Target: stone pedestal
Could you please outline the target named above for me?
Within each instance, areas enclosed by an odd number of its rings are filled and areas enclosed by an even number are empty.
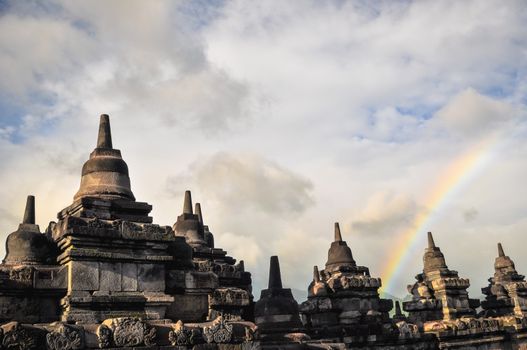
[[[67,268],[67,294],[61,302],[63,309],[62,321],[91,322],[98,322],[107,318],[120,317],[131,314],[146,319],[161,319],[165,317],[165,309],[174,301],[173,297],[165,293],[165,265],[174,259],[168,252],[169,244],[175,239],[171,227],[117,220],[103,220],[68,216],[60,218],[53,235],[64,252],[58,258],[60,264]]]

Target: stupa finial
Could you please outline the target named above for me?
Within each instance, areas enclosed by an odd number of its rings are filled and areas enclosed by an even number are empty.
[[[24,210],[23,224],[35,224],[35,197],[32,195],[28,195],[27,197],[25,211]]]
[[[320,281],[320,276],[318,268],[319,267],[315,265],[313,271],[313,279],[315,283],[321,282]]]
[[[503,248],[501,243],[498,243],[498,256],[500,257],[504,257],[505,255]]]
[[[436,248],[434,240],[432,234],[432,232],[428,232],[427,234],[428,238],[428,248]]]
[[[268,285],[268,289],[282,289],[282,283],[279,263],[278,256],[271,256],[270,260],[269,281]]]
[[[334,228],[335,233],[334,231],[335,236],[334,241],[337,242],[342,241],[342,237],[340,229],[339,224],[340,223],[336,222],[335,221]]]
[[[196,203],[195,206],[195,213],[198,217],[198,220],[203,226],[203,222],[204,223],[202,214],[201,207],[200,203]]]
[[[187,190],[188,191],[185,191],[184,201],[183,212],[185,214],[193,214],[192,204],[191,191]]]
[[[112,142],[111,131],[110,126],[109,115],[103,113],[100,117],[99,131],[98,134],[97,148],[112,149]]]
[[[402,316],[402,313],[400,303],[397,299],[395,302],[395,315],[398,316]]]

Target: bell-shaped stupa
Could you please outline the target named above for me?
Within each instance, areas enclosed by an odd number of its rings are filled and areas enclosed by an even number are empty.
[[[8,235],[6,242],[6,255],[2,264],[11,265],[31,265],[46,264],[55,259],[55,250],[51,241],[47,236],[41,233],[39,227],[35,222],[35,197],[30,194],[27,198],[23,221],[19,226],[18,230]]]
[[[112,141],[109,117],[107,114],[101,114],[100,120],[97,146],[91,154],[82,169],[82,175],[80,187],[78,191],[74,196],[74,200],[86,197],[101,197],[107,199],[125,199],[136,200],[131,190],[130,181],[127,164],[122,158],[120,150],[114,149],[112,145]]]

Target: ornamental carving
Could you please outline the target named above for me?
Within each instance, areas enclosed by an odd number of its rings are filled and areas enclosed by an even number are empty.
[[[401,321],[396,323],[399,333],[399,337],[402,338],[411,338],[418,337],[419,333],[419,331],[418,326],[414,324],[408,323],[405,321]]]
[[[459,278],[441,278],[443,279],[439,279],[432,281],[432,286],[434,290],[438,290],[446,288],[454,288],[465,289],[469,287],[470,285],[469,279]]]
[[[233,334],[233,327],[231,324],[227,324],[222,316],[220,316],[213,321],[211,326],[205,327],[203,328],[203,332],[205,339],[207,343],[228,343],[231,341]]]
[[[113,220],[111,223],[112,228],[118,230],[121,228],[122,220],[120,219],[115,219],[117,220]]]
[[[221,288],[215,289],[209,299],[210,305],[232,305],[247,306],[250,302],[250,298],[249,293],[245,290],[238,288],[231,287],[233,288]]]
[[[333,290],[345,289],[364,288],[378,288],[381,286],[381,282],[380,278],[374,278],[367,276],[350,276],[343,275],[339,276],[331,277],[327,282],[328,286]]]
[[[84,347],[83,334],[81,330],[70,325],[60,324],[58,327],[46,335],[46,343],[47,349],[52,350],[72,350],[81,349]]]
[[[99,347],[102,348],[110,347],[110,345],[121,347],[131,347],[143,345],[150,346],[155,345],[156,329],[150,326],[139,318],[124,317],[122,318],[107,319],[98,327],[97,334],[99,341]]]
[[[244,271],[244,264],[240,263],[236,265],[226,264],[228,263],[218,263],[213,261],[207,260],[203,260],[195,262],[196,269],[200,272],[213,272],[220,277],[231,278],[241,278],[242,274]]]
[[[9,274],[9,279],[14,281],[21,282],[32,282],[33,268],[29,267],[21,267],[23,268],[15,269],[10,269]]]
[[[169,333],[169,340],[172,346],[178,346],[191,345],[196,344],[197,340],[199,337],[199,330],[195,329],[191,329],[185,326],[181,320],[174,325],[172,330]]]
[[[209,272],[213,270],[213,268],[214,264],[210,260],[206,260],[204,261],[199,261],[195,262],[195,265],[198,271],[201,272]]]
[[[120,226],[122,236],[126,238],[133,239],[147,239],[145,238],[156,240],[171,240],[172,238],[171,234],[172,232],[171,228],[167,226],[161,226],[154,224],[138,224],[126,221],[124,220]]]
[[[256,330],[251,327],[245,327],[245,332],[244,341],[247,342],[251,342],[255,341],[257,336],[256,334]]]
[[[108,225],[103,221],[96,218],[92,219],[87,222],[87,226],[91,228],[106,228],[110,225]]]
[[[299,310],[303,313],[311,313],[316,311],[317,309],[317,304],[316,300],[312,299],[308,299],[307,301],[302,302],[299,306]]]
[[[37,349],[38,341],[37,333],[24,327],[15,321],[11,328],[7,331],[6,331],[2,340],[2,348],[12,350],[28,350]]]
[[[112,330],[103,324],[101,324],[98,328],[96,333],[98,340],[98,344],[99,348],[107,348],[111,346],[112,338]]]

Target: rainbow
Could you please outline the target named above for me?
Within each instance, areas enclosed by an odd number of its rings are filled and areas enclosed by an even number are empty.
[[[424,251],[424,238],[430,229],[430,224],[437,215],[464,186],[480,172],[489,161],[495,147],[501,138],[497,132],[481,141],[453,161],[439,177],[437,183],[432,188],[423,201],[426,210],[421,210],[407,228],[395,236],[399,238],[396,244],[391,251],[381,272],[383,284],[381,291],[393,294],[395,286],[401,276],[401,272],[407,270],[409,261],[419,249]]]

